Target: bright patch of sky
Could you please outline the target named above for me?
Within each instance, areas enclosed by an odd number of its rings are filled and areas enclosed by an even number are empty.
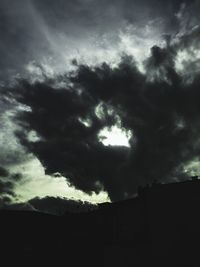
[[[108,127],[106,127],[99,132],[98,137],[100,141],[101,142],[106,146],[121,146],[130,147],[129,141],[131,137],[131,131],[128,131],[119,127],[115,125],[114,126]]]
[[[15,183],[15,190],[16,197],[15,201],[20,202],[27,201],[35,197],[43,197],[47,196],[62,197],[69,199],[86,201],[92,203],[99,203],[111,201],[110,200],[106,191],[101,191],[98,195],[94,192],[90,195],[82,191],[77,189],[72,185],[69,182],[66,178],[60,175],[51,176],[45,174],[45,170],[40,162],[37,158],[33,158],[33,159],[27,162],[23,163],[11,168],[9,172],[14,173],[20,172],[24,177],[19,181]]]

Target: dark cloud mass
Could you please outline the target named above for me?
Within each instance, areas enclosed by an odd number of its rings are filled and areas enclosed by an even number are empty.
[[[147,73],[143,74],[139,72],[132,57],[124,55],[118,67],[112,68],[105,63],[98,67],[89,67],[85,65],[79,65],[77,71],[69,74],[62,78],[71,82],[68,87],[56,89],[51,86],[51,81],[31,84],[23,80],[18,87],[13,90],[19,102],[30,106],[32,111],[21,113],[18,118],[27,130],[17,134],[24,145],[28,147],[41,161],[45,167],[47,173],[59,172],[70,179],[75,186],[87,192],[93,191],[97,192],[103,188],[109,193],[110,197],[114,200],[133,195],[136,191],[138,186],[153,182],[154,180],[169,181],[175,178],[180,179],[186,179],[185,175],[176,171],[182,162],[188,161],[199,155],[199,148],[197,144],[199,140],[199,117],[200,113],[199,90],[200,75],[196,74],[191,82],[187,82],[176,72],[174,60],[177,51],[176,47],[170,46],[162,48],[155,46],[151,49],[151,56],[146,62]],[[103,118],[99,118],[95,112],[95,107],[100,103],[104,103],[105,110],[111,108],[121,119],[122,126],[132,131],[131,148],[105,146],[98,141],[98,133],[103,127],[115,124],[116,116],[107,112]],[[30,130],[35,130],[41,138],[36,142],[29,142],[25,134]],[[86,127],[78,118],[91,120],[91,127]]]
[[[21,180],[22,176],[18,173],[16,173],[10,174],[9,171],[4,168],[0,167],[0,208],[6,203],[10,203],[15,196],[16,198],[15,189],[14,191],[15,185],[15,183]]]
[[[149,56],[142,63],[145,68],[142,72],[138,65],[139,51],[130,55],[124,50],[120,62],[114,65],[108,62],[92,65],[75,59],[72,63],[74,69],[70,71],[66,68],[65,74],[46,76],[41,80],[18,79],[13,86],[1,88],[2,95],[7,99],[14,100],[24,106],[16,112],[15,122],[19,126],[14,133],[27,152],[37,157],[44,167],[47,174],[59,173],[65,177],[77,188],[89,193],[105,190],[113,201],[133,196],[137,191],[138,186],[145,185],[154,181],[166,182],[188,178],[188,173],[183,171],[183,165],[200,156],[200,140],[199,136],[200,126],[200,71],[200,60],[198,55],[200,36],[198,13],[200,9],[199,1],[166,1],[150,0],[135,1],[123,0],[104,1],[88,0],[64,1],[30,0],[24,5],[17,6],[13,2],[9,11],[7,2],[2,0],[0,11],[2,15],[0,21],[0,30],[4,42],[0,46],[0,56],[5,59],[0,63],[1,72],[7,76],[10,70],[16,70],[22,75],[21,68],[32,60],[51,55],[61,61],[64,54],[59,53],[63,47],[61,43],[66,42],[68,54],[76,43],[79,50],[81,44],[87,48],[89,38],[95,35],[98,42],[107,34],[107,41],[110,51],[115,50],[119,37],[119,31],[131,25],[135,29],[135,34],[146,40],[143,32],[152,27],[159,30],[163,43],[158,45],[155,35],[151,36],[155,44],[151,47]],[[98,135],[101,130],[117,124],[131,132],[130,147],[120,146],[105,146],[100,141]],[[7,191],[13,186],[0,180],[0,191]],[[2,167],[0,176],[7,176],[6,172]],[[178,65],[177,60],[181,54],[183,61]],[[32,132],[36,134],[37,138],[30,138]],[[101,116],[96,110],[101,105]],[[91,50],[87,49],[87,57]],[[88,126],[83,122],[89,122]]]
[[[5,168],[1,167],[0,168],[0,177],[7,177],[9,174],[7,170]]]

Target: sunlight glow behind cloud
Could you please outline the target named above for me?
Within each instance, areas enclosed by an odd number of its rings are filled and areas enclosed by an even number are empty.
[[[100,141],[101,142],[106,146],[121,146],[130,147],[129,141],[131,137],[131,131],[127,131],[124,129],[122,129],[115,125],[115,126],[110,127],[106,127],[100,131],[98,136]]]

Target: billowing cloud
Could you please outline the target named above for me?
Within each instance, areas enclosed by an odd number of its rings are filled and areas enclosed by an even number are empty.
[[[124,56],[118,66],[114,68],[105,63],[100,66],[92,67],[85,65],[77,65],[77,70],[59,78],[64,80],[65,88],[54,88],[50,81],[31,83],[23,80],[12,92],[15,98],[21,103],[30,107],[31,111],[24,111],[19,114],[18,119],[23,126],[23,131],[17,133],[21,143],[39,158],[45,168],[47,174],[59,173],[68,178],[70,182],[78,188],[87,192],[95,191],[97,193],[105,189],[113,200],[133,195],[137,190],[138,185],[150,183],[154,180],[167,181],[186,178],[186,174],[176,172],[179,165],[190,160],[198,155],[199,151],[198,143],[199,139],[198,131],[199,123],[199,76],[197,72],[192,81],[186,82],[184,76],[179,75],[175,68],[176,55],[181,46],[181,41],[179,47],[177,43],[162,48],[157,46],[152,47],[150,57],[145,61],[146,70],[145,74],[139,71],[135,62],[131,56]],[[104,146],[99,139],[99,132],[106,127],[111,127],[120,121],[121,128],[131,131],[130,147],[120,146]],[[39,139],[33,142],[28,139],[28,134],[32,130],[38,134]],[[102,109],[102,115],[97,114],[96,109],[101,103]],[[90,121],[89,125],[85,125],[81,120],[86,120]]]
[[[0,55],[2,59],[0,66],[1,119],[0,124],[2,130],[0,134],[0,164],[4,168],[0,170],[0,180],[1,194],[16,201],[26,201],[37,196],[44,197],[52,195],[56,197],[78,196],[87,201],[89,196],[92,201],[101,202],[102,198],[108,200],[107,191],[112,201],[132,196],[137,192],[137,187],[158,180],[162,182],[187,179],[199,160],[199,69],[200,65],[199,44],[199,1],[168,1],[148,0],[122,1],[116,0],[99,2],[95,0],[55,1],[22,0],[18,3],[3,0],[0,5],[0,30],[1,36]]]
[[[20,174],[17,173],[13,174],[9,173],[9,171],[4,168],[0,167],[0,207],[5,204],[3,203],[8,203],[12,202],[13,198],[14,200],[16,196],[15,191],[15,183],[17,183],[21,178]]]

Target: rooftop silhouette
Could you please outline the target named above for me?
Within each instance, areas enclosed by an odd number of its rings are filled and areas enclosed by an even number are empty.
[[[75,266],[79,266],[80,263],[89,265],[99,259],[97,263],[101,266],[188,266],[200,266],[199,248],[200,236],[200,182],[197,177],[193,177],[190,181],[185,181],[180,183],[162,184],[155,183],[150,186],[139,188],[137,197],[130,199],[113,203],[104,203],[99,205],[98,209],[86,212],[78,213],[67,213],[63,216],[58,216],[30,211],[11,211],[2,210],[0,213],[1,225],[4,233],[1,237],[1,247],[2,255],[13,254],[18,255],[15,257],[27,257],[34,260],[38,255],[43,256],[46,261],[50,260],[53,254],[57,260],[66,257],[66,262],[71,260]]]

